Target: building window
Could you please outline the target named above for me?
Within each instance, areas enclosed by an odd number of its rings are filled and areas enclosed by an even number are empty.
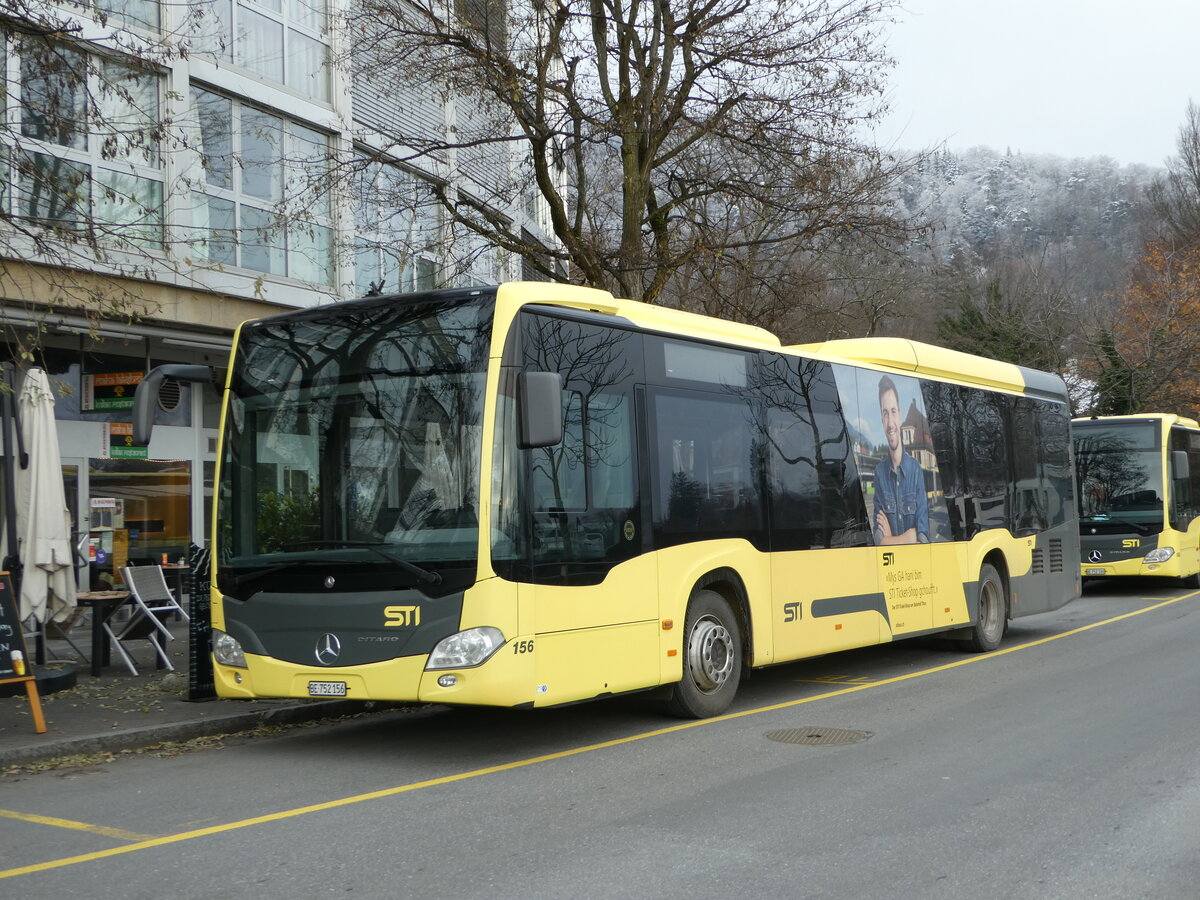
[[[160,26],[160,0],[92,0],[84,6],[93,7],[98,11],[129,26],[158,31]]]
[[[260,78],[283,84],[305,96],[327,102],[330,98],[329,30],[327,0],[239,0],[191,0],[190,23],[193,50],[229,60]]]
[[[355,258],[356,288],[359,294],[400,292],[432,289],[437,286],[437,256],[439,217],[436,203],[422,180],[400,167],[368,159],[360,155],[357,161],[352,192],[355,214]]]
[[[17,110],[16,132],[0,128],[0,156],[7,156],[8,166],[0,166],[5,181],[2,197],[5,213],[63,231],[90,232],[97,240],[157,248],[162,246],[164,194],[160,142],[162,127],[160,108],[161,80],[157,73],[115,59],[94,57],[64,44],[28,39],[14,44],[18,78],[10,97]]]
[[[201,158],[198,177],[192,184],[193,252],[206,260],[325,285],[333,284],[333,234],[329,196],[329,139],[325,134],[228,97],[196,87],[192,88],[193,115]]]

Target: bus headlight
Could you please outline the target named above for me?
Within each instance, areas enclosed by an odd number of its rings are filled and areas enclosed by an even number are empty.
[[[238,641],[230,635],[217,629],[213,629],[213,652],[215,660],[222,665],[245,668],[247,665],[242,647]]]
[[[1159,547],[1146,554],[1143,562],[1156,564],[1168,561],[1174,554],[1174,549],[1170,547]]]
[[[486,626],[469,629],[442,639],[432,650],[425,670],[474,667],[482,664],[504,644],[505,639],[501,631],[495,627]]]

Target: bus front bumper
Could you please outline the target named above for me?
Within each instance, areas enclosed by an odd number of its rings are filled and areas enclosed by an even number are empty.
[[[506,642],[485,662],[472,668],[425,670],[427,654],[350,667],[327,667],[305,666],[246,653],[246,668],[223,665],[213,661],[217,694],[222,697],[247,699],[266,698],[347,699],[369,701],[400,701],[500,706],[532,705],[536,693],[532,654],[514,653],[512,648],[522,639],[515,638]]]
[[[1086,578],[1109,577],[1142,576],[1182,578],[1180,554],[1176,553],[1167,561],[1160,563],[1148,563],[1140,557],[1117,561],[1100,563],[1082,562],[1081,567],[1081,576]]]

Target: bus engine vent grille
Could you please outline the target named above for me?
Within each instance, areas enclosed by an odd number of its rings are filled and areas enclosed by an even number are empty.
[[[816,726],[809,726],[765,732],[764,736],[770,740],[784,743],[814,745],[829,745],[854,743],[869,739],[873,733],[847,729]]]
[[[1050,552],[1050,566],[1051,572],[1063,572],[1063,545],[1061,539],[1052,539],[1050,542],[1049,554]]]
[[[1043,574],[1045,570],[1044,565],[1044,554],[1042,548],[1035,548],[1032,552],[1031,570],[1032,574]]]

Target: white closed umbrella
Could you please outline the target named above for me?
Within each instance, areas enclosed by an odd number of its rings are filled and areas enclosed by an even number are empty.
[[[76,605],[75,575],[70,544],[71,517],[66,502],[59,447],[54,415],[54,398],[46,373],[38,367],[28,371],[18,398],[19,418],[29,467],[16,469],[17,529],[22,567],[20,614],[22,620],[32,615],[38,623],[66,620]]]

